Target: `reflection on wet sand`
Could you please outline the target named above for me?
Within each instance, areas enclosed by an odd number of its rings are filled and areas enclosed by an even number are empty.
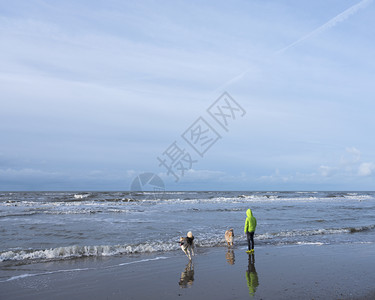
[[[235,261],[235,257],[234,250],[232,249],[228,249],[227,253],[226,254],[226,259],[227,261],[230,265],[234,265]]]
[[[181,274],[179,284],[181,288],[186,288],[192,286],[192,285],[194,281],[194,266],[191,260],[189,262],[186,266],[184,271]]]
[[[252,254],[249,254],[248,261],[248,268],[246,272],[246,278],[249,291],[249,294],[252,298],[255,294],[256,290],[259,285],[258,275],[255,268],[255,256],[252,252]]]

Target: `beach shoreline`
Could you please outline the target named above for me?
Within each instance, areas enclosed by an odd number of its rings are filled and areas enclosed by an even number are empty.
[[[190,266],[187,257],[178,251],[128,255],[112,257],[92,258],[30,264],[11,267],[7,272],[14,275],[6,281],[0,282],[1,298],[6,299],[132,299],[147,299],[152,297],[158,299],[181,299],[185,298],[204,299],[296,299],[370,299],[374,295],[375,243],[357,244],[323,245],[265,246],[256,248],[254,257],[245,253],[245,247],[238,246],[228,252],[227,247],[199,248]],[[3,273],[6,268],[2,267]]]

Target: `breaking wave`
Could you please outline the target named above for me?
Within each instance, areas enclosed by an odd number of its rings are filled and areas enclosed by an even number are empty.
[[[37,250],[24,250],[8,251],[0,253],[0,262],[7,261],[16,261],[39,260],[57,260],[89,257],[112,256],[122,254],[145,253],[178,250],[178,244],[166,243],[143,243],[145,244],[131,245],[112,245],[90,246],[77,246],[79,245]]]
[[[361,232],[368,231],[375,229],[375,225],[372,225],[368,226],[352,227],[340,228],[324,229],[304,230],[300,230],[284,231],[276,233],[268,233],[257,235],[258,240],[259,239],[264,240],[272,239],[276,237],[280,237],[284,238],[286,237],[309,236],[324,235],[341,234]]]
[[[51,248],[52,249],[30,250],[13,250],[0,252],[0,262],[9,261],[52,260],[58,260],[88,257],[113,256],[125,254],[146,253],[175,251],[180,249],[178,241],[178,236],[177,238],[162,242],[148,242],[136,244],[122,245],[78,246],[80,245]],[[256,234],[256,239],[260,245],[271,244],[275,245],[280,244],[280,238],[283,238],[282,244],[320,244],[310,241],[301,241],[294,238],[303,237],[309,237],[319,235],[351,234],[368,231],[375,229],[375,225],[366,226],[328,229],[280,231],[282,232]],[[200,236],[196,236],[196,247],[214,247],[223,246],[226,244],[222,234],[214,234],[208,237]],[[242,235],[234,237],[237,245],[245,244],[246,238]]]
[[[74,194],[74,198],[77,199],[81,199],[86,198],[90,196],[90,194]]]

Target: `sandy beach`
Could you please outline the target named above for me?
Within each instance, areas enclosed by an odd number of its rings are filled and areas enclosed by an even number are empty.
[[[148,254],[102,258],[91,258],[25,265],[9,268],[9,274],[30,274],[20,278],[14,277],[8,281],[0,283],[1,299],[173,299],[344,299],[374,299],[375,265],[375,244],[347,244],[345,245],[314,245],[271,247],[258,247],[254,255],[247,255],[243,246],[235,247],[232,252],[223,247],[208,249],[200,248],[191,265],[182,252]],[[4,262],[2,269],[7,270]]]

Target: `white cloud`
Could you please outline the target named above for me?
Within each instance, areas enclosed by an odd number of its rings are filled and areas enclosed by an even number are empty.
[[[346,149],[346,155],[343,155],[341,158],[341,162],[339,162],[343,165],[347,165],[357,163],[360,161],[361,157],[361,153],[357,148],[353,147],[349,147],[347,148]]]
[[[375,164],[373,163],[365,162],[367,163],[361,163],[358,169],[358,175],[361,176],[369,176],[373,174],[374,171],[375,173]]]
[[[372,175],[375,170],[375,164],[371,162],[361,162],[361,151],[355,147],[347,147],[345,152],[337,163],[332,165],[321,165],[319,168],[319,172],[321,176],[326,177],[331,177],[337,175],[353,177],[358,176],[368,176]]]
[[[263,182],[283,182],[285,183],[290,181],[294,179],[294,176],[292,175],[283,175],[281,174],[279,169],[276,169],[271,175],[261,176],[258,180],[262,181]]]
[[[203,180],[213,180],[213,179],[217,180],[221,177],[226,175],[226,172],[207,170],[200,170],[190,169],[186,171],[182,177],[181,174],[177,174],[180,178],[181,183],[182,182],[186,181]],[[171,179],[175,180],[172,174],[168,175],[167,173],[159,173],[158,175],[165,180]]]
[[[321,176],[325,177],[329,177],[333,176],[338,169],[336,167],[332,167],[323,165],[319,167],[319,169]]]
[[[10,178],[36,178],[47,177],[45,178],[51,177],[55,177],[61,175],[60,173],[54,172],[49,172],[37,169],[28,168],[16,169],[10,168],[6,168],[8,169],[0,169],[0,178],[5,178],[9,179]]]
[[[327,165],[320,165],[316,173],[301,172],[297,171],[284,174],[277,168],[272,174],[259,177],[258,180],[265,183],[271,183],[306,182],[314,183],[331,182],[336,179],[344,180],[346,179],[351,181],[355,180],[355,177],[361,176],[363,177],[375,174],[375,163],[367,162],[361,162],[361,151],[354,147],[347,147],[345,153],[341,158],[334,163]]]

